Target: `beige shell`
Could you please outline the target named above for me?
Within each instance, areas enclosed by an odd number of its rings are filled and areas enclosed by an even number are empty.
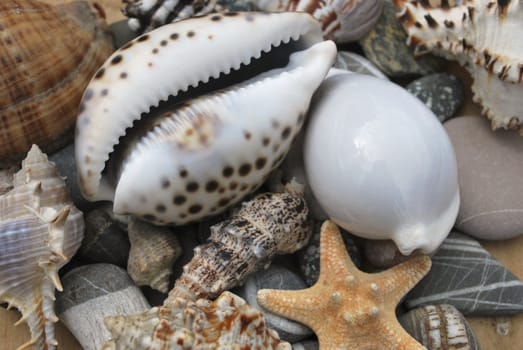
[[[289,187],[289,192],[277,193],[263,193],[251,200],[243,203],[239,211],[228,219],[211,227],[211,234],[206,243],[195,248],[192,260],[183,267],[183,273],[177,280],[166,301],[167,304],[178,297],[194,300],[199,298],[214,297],[227,290],[244,282],[248,275],[268,265],[276,255],[293,253],[303,247],[308,241],[312,233],[312,226],[308,219],[308,209],[300,188],[295,192]]]
[[[128,273],[138,286],[147,285],[164,293],[168,292],[169,283],[173,270],[173,265],[176,260],[182,254],[182,249],[176,236],[170,229],[153,225],[132,217],[128,225],[128,233],[131,246],[129,253],[127,268]]]
[[[429,51],[449,59],[456,60],[466,68],[472,76],[473,80],[472,88],[474,100],[482,105],[483,113],[491,120],[493,129],[501,128],[518,130],[522,135],[521,124],[523,120],[523,106],[520,101],[523,94],[523,41],[520,34],[523,30],[523,2],[515,0],[508,1],[473,0],[453,2],[449,6],[444,0],[437,6],[431,6],[424,1],[406,0],[393,0],[402,9],[398,16],[409,35],[408,42],[415,47],[415,53],[422,54]]]
[[[127,316],[106,317],[105,324],[112,334],[112,339],[104,344],[101,350],[180,350],[184,349],[201,350],[219,349],[236,350],[258,349],[271,350],[291,350],[290,344],[279,339],[277,332],[267,327],[262,313],[249,305],[241,298],[229,292],[224,292],[214,301],[200,299],[194,302],[178,298],[168,307],[155,307],[142,314]]]
[[[86,1],[78,1],[71,4],[56,7],[33,0],[16,1],[12,0],[1,0],[0,6],[0,167],[4,167],[22,159],[33,143],[41,145],[45,152],[50,152],[72,141],[75,122],[79,104],[82,94],[92,75],[98,67],[112,51],[112,40],[105,22],[95,8]]]
[[[16,323],[27,322],[32,337],[30,341],[23,345],[20,349],[34,345],[36,349],[56,349],[56,341],[54,337],[54,322],[58,321],[53,309],[55,288],[62,291],[58,271],[75,253],[82,241],[84,227],[83,214],[73,206],[66,192],[64,179],[60,177],[53,163],[48,161],[46,156],[34,145],[23,162],[21,170],[14,175],[12,190],[0,196],[0,301],[4,301],[20,310],[23,318]]]

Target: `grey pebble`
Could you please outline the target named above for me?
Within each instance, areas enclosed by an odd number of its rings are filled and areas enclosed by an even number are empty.
[[[382,269],[388,268],[410,259],[411,255],[407,256],[401,254],[394,241],[390,240],[375,240],[365,239],[363,242],[363,250],[366,261],[370,263],[374,267]]]
[[[317,350],[319,349],[319,345],[318,341],[314,340],[307,340],[301,342],[292,344],[292,349],[295,350]]]
[[[314,226],[314,233],[307,246],[306,246],[297,253],[299,261],[299,266],[302,273],[308,286],[312,286],[318,279],[320,272],[320,230],[322,222],[320,221],[315,221]],[[342,230],[342,236],[347,250],[352,260],[357,267],[361,267],[361,255],[358,247],[353,239],[347,232]]]
[[[463,83],[454,75],[446,73],[439,73],[425,76],[412,82],[406,86],[406,90],[422,101],[438,118],[442,122],[454,116],[465,101]]]
[[[384,0],[383,12],[377,23],[374,27],[364,38],[359,41],[366,57],[376,65],[382,72],[391,77],[400,77],[416,75],[424,75],[443,70],[447,61],[429,54],[417,57],[415,57],[412,49],[406,44],[407,40],[407,34],[399,22],[396,16],[398,9],[392,4],[391,0]]]
[[[268,269],[260,271],[249,277],[242,287],[239,288],[235,291],[251,305],[259,310],[263,311],[268,326],[278,332],[280,338],[291,343],[307,338],[313,334],[312,330],[301,324],[275,314],[264,309],[257,304],[257,292],[261,289],[271,289],[294,290],[305,289],[307,286],[300,276],[284,267],[275,265],[271,265]]]
[[[119,224],[113,220],[105,210],[101,208],[97,208],[84,215],[85,221],[85,232],[83,241],[78,253],[79,257],[89,262],[104,263],[108,263],[124,267],[127,265],[130,245],[126,232],[121,229]]]
[[[126,19],[115,22],[110,25],[110,30],[113,36],[113,41],[115,48],[119,48],[129,41],[133,39],[139,35],[139,33],[132,30],[129,26]]]
[[[406,297],[405,304],[409,309],[425,305],[438,304],[448,304],[452,305],[465,315],[494,315],[498,316],[514,314],[523,312],[523,283],[490,254],[473,238],[457,232],[451,232],[432,258],[432,266],[429,272],[411,291]]]

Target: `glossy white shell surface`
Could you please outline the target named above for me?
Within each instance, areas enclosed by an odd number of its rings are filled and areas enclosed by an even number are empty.
[[[364,75],[354,74],[340,74],[327,79],[315,94],[311,107],[304,148],[304,158],[309,184],[322,207],[336,223],[354,234],[371,239],[393,239],[403,254],[408,254],[417,248],[427,253],[434,251],[448,234],[455,221],[459,205],[459,194],[455,154],[446,132],[433,113],[418,100],[402,88],[388,81]]]

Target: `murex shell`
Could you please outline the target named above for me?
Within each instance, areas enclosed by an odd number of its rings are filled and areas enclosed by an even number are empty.
[[[17,323],[24,321],[28,324],[32,339],[20,348],[25,348],[33,345],[38,349],[56,349],[53,323],[58,320],[53,310],[54,302],[54,289],[63,290],[57,272],[74,254],[80,245],[83,235],[84,224],[82,213],[74,207],[67,194],[64,180],[59,175],[53,163],[48,161],[46,156],[37,146],[33,146],[22,164],[21,170],[14,175],[13,189],[0,197],[0,300],[4,301],[20,310],[23,316]]]
[[[322,40],[320,25],[307,13],[228,13],[193,18],[163,26],[130,42],[112,55],[98,71],[85,91],[77,124],[75,150],[81,190],[89,200],[113,200],[115,213],[130,213],[157,224],[182,224],[222,211],[256,189],[274,168],[280,164],[301,127],[312,96],[335,59],[336,49],[334,43]],[[141,116],[161,101],[187,95],[186,91],[198,93],[198,89],[215,89],[217,84],[232,81],[237,84],[187,101],[155,120],[151,115]],[[118,146],[125,149],[119,156],[111,153],[128,128],[140,117],[146,123],[153,120],[151,129],[135,127],[130,131],[142,132],[127,150],[121,140]],[[282,62],[281,56],[288,48],[294,50]],[[273,68],[266,68],[267,61],[280,62]],[[104,173],[105,162],[109,159],[117,165],[109,166]],[[257,67],[263,67],[262,73],[252,72]]]
[[[0,6],[0,167],[4,167],[21,160],[29,150],[33,143],[41,145],[45,152],[55,150],[71,141],[73,136],[73,129],[81,96],[91,77],[98,67],[113,50],[111,37],[105,22],[95,8],[86,1],[78,1],[72,4],[53,7],[47,4],[31,0],[18,1],[12,0],[1,0]]]
[[[271,350],[292,350],[290,344],[279,339],[277,332],[267,327],[262,313],[249,305],[241,298],[229,292],[224,292],[214,302],[207,299],[200,299],[196,301],[188,301],[179,297],[170,307],[155,307],[142,314],[127,316],[106,317],[105,322],[112,335],[112,339],[105,343],[101,350],[125,350],[129,349],[140,350],[180,350],[184,349],[205,350],[209,349],[252,350],[258,349]]]
[[[398,15],[409,35],[408,42],[415,47],[415,53],[420,54],[430,51],[449,59],[454,59],[467,68],[473,79],[472,90],[474,95],[473,99],[482,105],[483,112],[491,121],[493,129],[499,128],[514,129],[523,134],[520,127],[523,120],[523,106],[520,101],[523,94],[523,41],[520,34],[523,30],[523,2],[519,0],[496,1],[484,0],[474,0],[460,1],[450,6],[444,1],[438,6],[428,6],[427,1],[394,0],[397,6],[401,6],[401,11]]]
[[[448,136],[436,116],[420,101],[401,87],[389,81],[366,75],[344,73],[332,76],[324,81],[314,96],[305,137],[304,152],[305,167],[310,186],[320,204],[332,220],[351,233],[370,239],[393,239],[402,254],[407,255],[418,249],[425,253],[434,252],[449,233],[455,221],[460,203],[456,157]]]

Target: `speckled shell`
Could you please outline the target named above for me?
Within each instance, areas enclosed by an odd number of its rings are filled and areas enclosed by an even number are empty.
[[[131,218],[128,225],[128,234],[131,246],[127,266],[127,271],[136,284],[139,286],[147,285],[164,293],[168,292],[170,277],[172,275],[174,262],[180,257],[182,250],[176,235],[167,228],[163,227],[159,227],[139,220],[135,218]]]
[[[436,116],[418,99],[399,86],[389,81],[370,76],[353,73],[333,75],[324,81],[315,95],[309,115],[304,144],[305,169],[312,191],[322,207],[332,220],[351,233],[367,239],[393,239],[402,254],[408,255],[418,248],[424,253],[430,253],[436,250],[449,233],[456,219],[460,201],[456,158],[449,138]]]
[[[399,317],[398,320],[405,330],[429,350],[446,350],[450,349],[471,350],[479,350],[480,348],[474,332],[463,315],[452,305],[441,304],[443,305],[430,305],[414,309]]]
[[[28,151],[33,143],[41,145],[47,153],[72,141],[74,125],[81,96],[93,73],[112,51],[112,40],[105,23],[98,12],[87,2],[81,1],[65,6],[55,7],[34,0],[1,0],[0,6],[0,168],[21,160]]]
[[[165,24],[170,23],[194,16],[199,16],[204,15],[212,11],[216,5],[216,0],[149,0],[145,1],[141,0],[123,0],[125,6],[122,10],[125,16],[129,17],[128,24],[131,29],[137,31],[146,32]]]
[[[317,20],[321,22],[323,34],[326,39],[330,39],[340,43],[355,41],[363,37],[376,23],[382,12],[383,6],[383,0],[257,0],[255,2],[257,7],[264,11],[304,11],[313,15]]]
[[[215,297],[224,291],[243,283],[248,275],[268,265],[276,255],[292,253],[302,248],[308,241],[312,233],[312,225],[308,218],[308,208],[301,192],[285,192],[281,193],[264,193],[247,202],[243,203],[238,212],[226,220],[211,227],[211,233],[207,243],[195,248],[192,260],[184,266],[182,275],[176,280],[174,288],[170,292],[166,303],[179,297],[194,300],[198,298]],[[293,191],[291,184],[289,190]]]
[[[40,150],[37,146],[33,146],[22,164],[22,169],[14,175],[13,189],[0,197],[0,300],[4,301],[20,310],[23,318],[18,322],[26,321],[32,336],[31,340],[22,347],[33,345],[38,349],[56,349],[56,341],[54,337],[54,323],[58,320],[53,310],[55,289],[62,290],[57,271],[74,255],[82,240],[84,225],[82,213],[74,207],[66,192],[64,179],[59,176],[55,167]]]
[[[227,15],[210,15],[169,24],[143,35],[117,51],[98,71],[86,90],[77,123],[76,160],[82,192],[90,200],[113,200],[115,213],[131,213],[156,224],[182,224],[221,212],[257,188],[272,169],[281,162],[301,126],[312,95],[323,79],[335,57],[335,44],[329,41],[322,42],[319,24],[307,13],[280,13],[276,14],[236,13]],[[114,184],[102,171],[105,163],[119,139],[140,115],[168,97],[229,73],[274,47],[298,38],[305,49],[292,54],[287,66],[270,70],[226,89],[192,99],[178,108],[161,116],[157,124],[133,145],[122,162]]]
[[[292,350],[290,344],[280,340],[276,331],[267,328],[263,314],[246,303],[243,299],[229,292],[224,292],[214,301],[200,299],[194,302],[179,298],[169,307],[155,307],[140,315],[107,317],[104,322],[112,334],[112,339],[105,344],[101,350],[181,350],[185,349],[202,350],[216,349],[221,350],[253,350],[257,349],[272,350]]]
[[[396,5],[402,8],[398,15],[409,35],[408,42],[414,46],[418,55],[429,51],[447,58],[456,60],[469,71],[473,79],[472,89],[474,100],[482,105],[483,113],[491,120],[493,129],[501,128],[518,130],[522,135],[521,124],[523,120],[523,106],[520,101],[523,94],[523,41],[520,37],[523,27],[523,2],[517,0],[505,1],[473,0],[463,1],[460,5],[429,7],[424,1],[402,0],[395,0]]]

